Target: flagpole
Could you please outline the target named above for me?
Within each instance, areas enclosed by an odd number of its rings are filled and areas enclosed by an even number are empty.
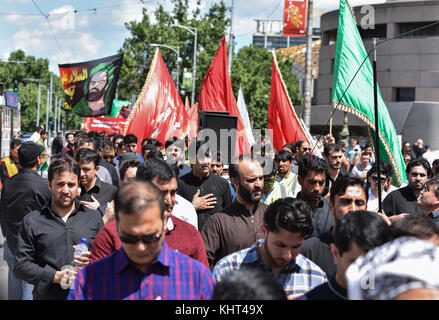
[[[382,212],[382,205],[381,174],[380,161],[379,138],[379,130],[378,107],[378,86],[377,81],[376,50],[377,38],[372,38],[373,54],[373,67],[374,89],[374,101],[375,123],[375,149],[376,155],[377,173],[378,203],[379,212]]]

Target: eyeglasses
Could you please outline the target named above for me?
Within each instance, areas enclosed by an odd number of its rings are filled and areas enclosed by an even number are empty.
[[[145,244],[151,244],[156,242],[159,241],[163,234],[164,230],[164,228],[160,234],[144,236],[140,237],[124,236],[119,235],[120,241],[129,244],[136,244],[140,241],[141,241]]]
[[[115,157],[116,156],[110,155],[104,155],[103,158],[105,159],[109,159],[113,160]]]
[[[311,148],[303,148],[303,151],[311,151]]]
[[[376,182],[378,181],[378,177],[376,176],[371,176],[371,179]],[[380,177],[380,181],[383,182],[387,181],[386,180],[386,178],[382,177]]]

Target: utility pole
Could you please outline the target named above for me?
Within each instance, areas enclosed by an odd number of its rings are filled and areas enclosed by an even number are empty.
[[[56,96],[55,103],[55,109],[54,107],[55,114],[53,119],[54,129],[55,134],[53,135],[56,136],[57,134],[57,120],[58,104],[59,106],[58,100],[58,96]]]
[[[235,0],[232,0],[231,13],[230,29],[229,36],[229,40],[228,65],[229,76],[231,76],[232,57],[233,49],[233,27],[234,9],[235,8],[234,6]]]
[[[40,108],[41,91],[41,82],[39,82],[38,85],[38,95],[37,112],[37,121],[36,125],[37,127],[39,126]]]
[[[311,97],[312,75],[312,45],[313,13],[313,0],[308,0],[308,7],[307,30],[307,38],[306,53],[305,72],[304,95],[304,122],[306,126],[310,129],[311,119]]]

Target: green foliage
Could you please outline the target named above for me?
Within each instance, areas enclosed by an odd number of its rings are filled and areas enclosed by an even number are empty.
[[[60,79],[56,75],[49,71],[49,60],[40,58],[38,59],[32,56],[27,56],[23,50],[19,49],[10,53],[9,62],[0,62],[0,82],[4,84],[5,89],[12,89],[14,80],[17,80],[19,85],[19,99],[21,110],[21,130],[25,132],[33,132],[36,126],[36,122],[38,99],[38,82],[25,79],[41,79],[40,119],[40,124],[45,124],[46,116],[47,93],[50,86],[50,76],[52,73],[53,87],[52,115],[54,118],[55,95],[63,100],[64,96],[63,88]],[[68,114],[63,111],[61,113],[61,124],[65,122],[65,129],[79,129],[82,118]],[[12,61],[19,61],[27,63],[15,63]]]
[[[124,53],[124,58],[121,70],[118,95],[120,99],[130,100],[132,94],[139,95],[146,79],[153,56],[156,49],[148,45],[152,43],[161,44],[180,48],[180,56],[182,60],[180,66],[180,73],[185,69],[193,70],[194,35],[187,30],[177,27],[170,27],[176,19],[180,25],[197,28],[197,63],[196,94],[197,98],[204,77],[211,63],[229,23],[226,6],[223,0],[212,5],[204,16],[200,16],[200,0],[197,4],[197,8],[191,13],[189,11],[188,0],[171,0],[174,5],[173,12],[166,12],[161,4],[153,13],[156,22],[152,23],[148,10],[144,9],[142,21],[138,22],[132,21],[125,25],[132,35],[124,41],[120,52]],[[160,48],[160,52],[171,75],[177,70],[177,54],[171,50],[166,48]],[[190,97],[192,92],[185,93]]]
[[[266,49],[255,46],[247,46],[240,49],[233,61],[232,66],[232,84],[236,97],[239,90],[239,86],[242,86],[243,93],[249,115],[255,129],[259,129],[268,128],[268,108],[270,100],[271,86],[272,62],[272,53]],[[277,54],[278,64],[279,68],[288,91],[293,105],[298,105],[302,104],[302,99],[299,94],[299,84],[295,75],[291,72],[294,61],[289,58],[284,60]]]

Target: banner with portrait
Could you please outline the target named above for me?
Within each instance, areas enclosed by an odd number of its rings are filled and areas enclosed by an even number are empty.
[[[107,115],[111,115],[113,102],[114,98],[119,74],[122,62],[123,54],[116,55],[97,60],[71,64],[67,64],[59,65],[60,75],[65,94],[65,100],[63,109],[84,117],[93,117]]]

